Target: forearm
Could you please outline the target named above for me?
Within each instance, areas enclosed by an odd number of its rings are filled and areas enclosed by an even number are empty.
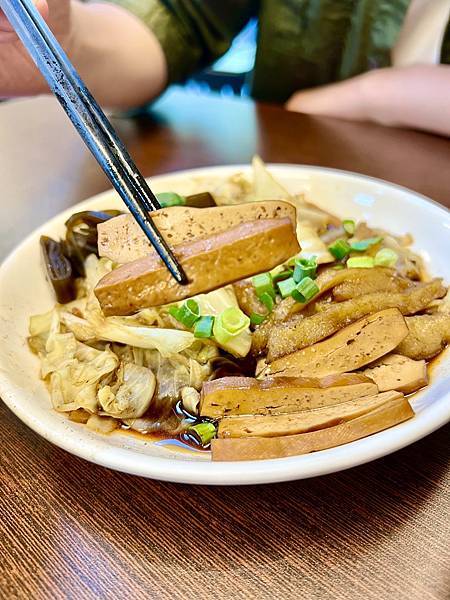
[[[434,66],[420,65],[406,68],[390,68],[373,71],[343,82],[294,94],[287,104],[287,109],[314,114],[318,114],[355,120],[371,120],[385,125],[415,128],[450,136],[450,66],[444,65]]]
[[[66,0],[46,0],[39,0],[36,4],[48,21],[51,28],[93,94],[103,106],[114,108],[125,108],[138,106],[150,100],[161,92],[166,84],[167,76],[166,62],[160,45],[151,30],[133,15],[124,9],[108,3],[82,4],[74,0],[70,3]],[[0,97],[12,97],[32,95],[49,92],[47,84],[12,31],[5,17],[0,12]]]
[[[148,28],[132,14],[119,7],[106,3],[81,4],[73,1],[72,12],[72,27],[71,38],[68,44],[68,53],[93,94],[102,105],[115,108],[125,108],[138,106],[150,100],[161,92],[166,84],[167,76],[165,59],[161,48],[156,38]]]

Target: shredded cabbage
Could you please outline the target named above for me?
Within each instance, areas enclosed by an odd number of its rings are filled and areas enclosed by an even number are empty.
[[[48,337],[46,345],[46,354],[41,359],[41,374],[44,379],[53,372],[61,369],[74,360],[75,355],[77,348],[77,341],[75,337],[72,333],[54,333]]]
[[[77,349],[73,358],[50,373],[50,384],[51,396],[54,408],[59,411],[71,411],[82,408],[91,413],[95,413],[97,409],[97,386],[100,380],[105,376],[112,373],[119,366],[119,361],[116,355],[107,348],[103,352],[77,342]]]
[[[298,256],[302,258],[309,259],[316,257],[317,264],[322,264],[334,262],[335,258],[331,255],[326,246],[319,236],[317,230],[311,225],[307,223],[299,223],[297,226],[297,234],[301,247],[301,251]]]
[[[154,374],[150,369],[130,363],[125,363],[119,369],[116,383],[112,386],[108,385],[102,387],[98,392],[97,397],[102,410],[102,414],[121,419],[128,419],[141,417],[148,409],[155,391],[156,381]]]
[[[254,199],[258,201],[267,200],[285,200],[289,198],[290,194],[272,175],[268,170],[265,164],[259,156],[255,155],[252,160],[253,182],[253,191]]]

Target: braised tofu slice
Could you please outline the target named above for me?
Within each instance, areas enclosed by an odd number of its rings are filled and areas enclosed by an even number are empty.
[[[173,246],[219,234],[235,227],[245,222],[260,220],[289,218],[295,227],[296,221],[296,214],[295,207],[284,201],[265,201],[241,204],[230,206],[216,206],[208,208],[194,208],[186,206],[174,206],[158,210],[151,213],[151,217],[166,242]],[[148,255],[157,256],[141,229],[130,214],[124,214],[98,225],[98,248],[99,256],[104,256],[119,264],[127,263]]]
[[[377,385],[380,392],[391,390],[396,390],[406,394],[411,393],[427,385],[428,381],[427,366],[425,360],[416,361],[404,356],[397,354],[390,354],[380,359],[362,372]]]
[[[259,437],[273,437],[297,434],[333,426],[358,417],[377,408],[384,403],[403,396],[400,392],[391,391],[356,399],[332,406],[323,407],[290,414],[260,415],[226,416],[220,420],[218,428],[218,438]]]
[[[292,413],[342,403],[362,397],[376,394],[379,390],[374,382],[362,375],[356,374],[344,374],[320,379],[314,378],[289,378],[279,377],[260,380],[243,377],[227,377],[204,383],[201,394],[200,409],[200,415],[215,418],[232,415],[271,415],[283,413]]]
[[[129,315],[141,309],[179,301],[201,293],[207,292],[260,272],[269,270],[291,257],[300,249],[292,222],[289,218],[252,221],[244,223],[219,234],[177,246],[174,251],[190,282],[185,285],[178,285],[158,256],[150,255],[115,269],[102,278],[95,288],[95,294],[105,315]]]
[[[388,400],[373,410],[359,417],[340,424],[315,431],[294,435],[275,437],[257,437],[218,439],[213,439],[211,445],[213,461],[234,461],[272,459],[305,454],[339,446],[363,438],[392,427],[413,417],[414,412],[406,398],[401,396]]]
[[[369,315],[346,327],[327,339],[315,344],[273,361],[269,365],[263,374],[268,375],[291,377],[322,377],[357,370],[390,352],[409,334],[404,318],[398,309],[392,308]]]

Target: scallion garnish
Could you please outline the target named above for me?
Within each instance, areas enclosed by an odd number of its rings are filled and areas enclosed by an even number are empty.
[[[206,421],[190,426],[186,431],[186,433],[193,436],[202,446],[206,446],[210,444],[211,440],[215,437],[216,433],[216,426],[211,422]]]
[[[393,250],[389,248],[381,248],[376,254],[374,258],[375,266],[391,267],[395,266],[399,258],[397,253]]]
[[[162,208],[179,205],[186,205],[186,199],[182,196],[176,193],[172,192],[161,192],[163,193],[155,194]]]
[[[252,277],[252,281],[257,297],[259,298],[266,293],[275,298],[275,292],[272,277],[270,273],[267,272],[256,275]]]
[[[341,222],[346,233],[350,235],[353,235],[355,231],[356,227],[355,221],[350,219],[346,219]]]
[[[293,291],[296,287],[297,283],[295,282],[293,277],[284,280],[277,283],[278,289],[282,298],[285,298],[291,295]]]
[[[267,308],[268,312],[272,312],[274,305],[274,297],[270,294],[267,292],[265,292],[259,296],[258,297],[258,298],[263,305]]]
[[[343,239],[338,239],[332,244],[328,248],[329,252],[338,260],[345,258],[350,252],[351,248],[347,241]]]
[[[292,276],[292,270],[285,270],[272,276],[273,283],[275,284]]]
[[[218,316],[214,319],[213,331],[214,337],[219,344],[224,344],[232,338],[238,335],[250,325],[250,319],[238,307],[228,307]]]
[[[195,323],[194,332],[194,337],[199,338],[208,338],[212,337],[213,328],[214,322],[214,316],[203,316]]]
[[[366,251],[368,248],[381,242],[383,238],[378,236],[378,237],[367,238],[367,239],[356,241],[351,243],[350,246],[352,251]]]
[[[309,277],[305,277],[301,282],[297,284],[295,289],[292,291],[291,295],[297,302],[304,303],[310,300],[319,292],[319,288],[314,280]]]
[[[253,325],[260,325],[266,319],[266,315],[262,315],[254,312],[250,314],[250,323]]]
[[[317,258],[313,257],[309,259],[301,258],[297,258],[294,264],[295,264],[293,276],[294,282],[298,283],[306,277],[314,278],[317,270],[317,264],[316,259]]]
[[[195,323],[199,320],[200,316],[200,310],[197,302],[193,299],[189,299],[179,307],[175,309],[175,307],[169,307],[169,313],[186,327],[191,329]]]
[[[374,258],[369,256],[363,256],[361,257],[352,257],[348,259],[346,264],[348,268],[373,268],[375,265]]]
[[[168,313],[174,318],[179,321],[178,317],[179,311],[179,306],[177,305],[173,305],[168,308]]]

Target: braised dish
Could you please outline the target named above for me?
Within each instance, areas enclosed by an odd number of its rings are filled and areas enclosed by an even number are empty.
[[[149,436],[175,437],[197,448],[212,451],[212,460],[223,461],[286,457],[338,446],[391,427],[415,416],[408,396],[429,383],[428,363],[450,342],[450,297],[445,282],[426,273],[419,255],[411,250],[412,237],[389,234],[389,228],[376,228],[347,216],[343,220],[305,200],[303,196],[288,193],[255,157],[252,182],[238,173],[208,193],[184,197],[169,191],[159,196],[163,208],[152,216],[188,274],[189,284],[181,287],[172,280],[130,216],[113,211],[75,213],[67,222],[64,239],[41,238],[42,255],[58,304],[49,312],[31,317],[28,341],[31,349],[40,356],[41,376],[49,386],[53,408],[91,429],[105,434],[120,430],[133,430]]]

